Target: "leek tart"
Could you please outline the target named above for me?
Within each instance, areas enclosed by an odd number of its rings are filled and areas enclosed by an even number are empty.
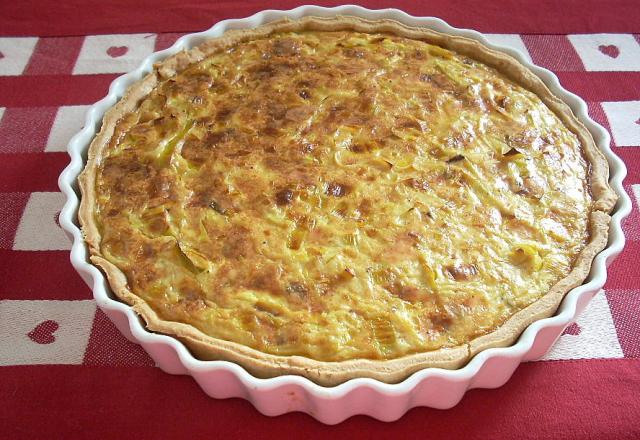
[[[584,281],[596,253],[606,244],[609,215],[617,197],[608,186],[608,165],[587,131],[564,103],[550,93],[540,79],[511,57],[470,40],[391,22],[341,17],[276,22],[250,30],[232,31],[160,62],[107,113],[80,180],[83,197],[79,216],[93,262],[107,274],[113,292],[142,316],[149,329],[178,337],[198,358],[233,360],[261,378],[296,373],[326,386],[357,377],[371,377],[393,383],[424,367],[458,368],[483,348],[510,345],[531,321],[553,314],[566,292]]]

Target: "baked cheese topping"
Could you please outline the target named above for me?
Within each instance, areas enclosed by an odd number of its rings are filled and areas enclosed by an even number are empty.
[[[464,344],[497,328],[515,313],[540,298],[567,275],[588,238],[588,218],[592,203],[588,187],[589,170],[576,136],[533,94],[486,65],[426,42],[383,34],[311,31],[279,34],[234,45],[187,67],[175,76],[161,81],[136,109],[121,119],[101,161],[96,180],[96,222],[101,234],[100,253],[125,273],[130,290],[146,301],[163,320],[190,324],[210,336],[243,344],[269,354],[299,355],[318,360],[387,359]]]

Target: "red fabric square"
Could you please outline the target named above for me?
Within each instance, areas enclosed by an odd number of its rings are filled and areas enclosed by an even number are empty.
[[[577,53],[571,44],[566,35],[522,35],[522,38],[529,52],[534,63],[538,65],[554,71],[585,71],[584,66]]]
[[[0,249],[11,249],[13,245],[13,240],[23,212],[29,197],[29,193],[24,193],[15,192],[11,193],[0,193]]]
[[[186,33],[161,33],[157,35],[155,43],[155,50],[158,51],[168,48],[173,45],[176,40]]]
[[[615,101],[636,100],[640,99],[640,72],[630,71],[618,72],[589,72],[560,71],[556,72],[562,86],[579,96],[586,101],[601,102]]]
[[[57,75],[29,75],[0,77],[0,106],[7,107],[43,107],[69,105],[91,104],[103,98],[108,92],[109,84],[119,75],[115,74],[76,75]],[[2,141],[2,134],[0,134],[0,141]]]
[[[636,287],[632,289],[611,289],[606,291],[606,295],[608,300],[621,347],[622,347],[625,357],[632,358],[640,358],[640,288]],[[629,264],[619,268],[625,271],[632,277],[632,273],[638,273]]]
[[[30,108],[7,108],[0,122],[0,153],[19,153],[44,151],[45,146],[57,111],[57,107],[32,107]]]
[[[605,287],[605,291],[614,290],[626,290],[638,288],[638,268],[637,270],[640,253],[640,242],[628,240],[623,251],[612,263],[608,269],[608,275]],[[638,333],[637,338],[640,339],[640,333]],[[640,312],[637,309],[635,313]]]
[[[5,154],[0,161],[0,191],[7,192],[29,192],[42,191],[55,192],[59,191],[57,183],[58,177],[62,171],[68,164],[70,160],[67,153],[59,152],[49,152],[47,153],[35,153]],[[23,178],[28,175],[30,178]]]
[[[601,104],[597,102],[587,102],[589,116],[596,122],[601,125],[610,133],[610,128],[608,120],[604,111]],[[613,137],[611,141],[613,144]]]
[[[2,283],[0,291],[0,300],[10,299],[15,300],[83,300],[92,298],[91,290],[83,281],[70,263],[68,251],[17,251],[0,249],[0,279]]]
[[[24,73],[26,75],[61,74],[71,74],[84,39],[83,37],[45,37],[39,39],[34,51]]]
[[[139,345],[129,342],[117,329],[104,313],[98,308],[95,317],[91,334],[84,358],[83,364],[88,365],[139,366],[155,366],[154,362]]]

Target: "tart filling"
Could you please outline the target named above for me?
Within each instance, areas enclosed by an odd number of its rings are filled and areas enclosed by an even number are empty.
[[[572,273],[588,245],[603,234],[594,230],[598,201],[612,197],[607,188],[594,187],[592,166],[584,139],[537,95],[497,68],[426,38],[413,38],[385,27],[371,29],[273,26],[269,31],[223,41],[186,58],[170,60],[168,74],[161,65],[117,112],[94,146],[82,187],[85,195],[81,216],[96,262],[106,270],[117,295],[137,306],[146,320],[177,324],[179,337],[193,339],[185,325],[199,334],[196,352],[203,352],[202,341],[224,341],[281,359],[302,357],[311,361],[397,360],[410,355],[465,347],[479,337],[490,334],[545,295]],[[557,301],[545,312],[554,313]]]

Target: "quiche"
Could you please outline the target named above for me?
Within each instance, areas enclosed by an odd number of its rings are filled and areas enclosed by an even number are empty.
[[[594,257],[606,245],[609,214],[617,198],[608,185],[608,164],[589,133],[565,103],[550,93],[542,81],[511,57],[472,40],[388,21],[369,21],[353,17],[307,18],[270,23],[251,30],[235,30],[161,61],[105,115],[101,130],[90,146],[87,164],[80,178],[82,199],[79,216],[93,263],[103,270],[116,297],[131,305],[151,330],[178,337],[198,358],[234,361],[258,377],[299,374],[321,385],[334,385],[359,376],[394,383],[425,367],[458,368],[484,348],[511,345],[530,322],[553,314],[566,292],[584,281]]]

